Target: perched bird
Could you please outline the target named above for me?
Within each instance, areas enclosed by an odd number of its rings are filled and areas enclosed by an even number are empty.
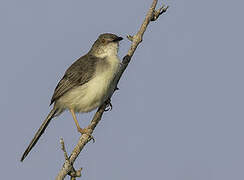
[[[23,161],[30,151],[34,146],[44,132],[52,118],[57,116],[61,114],[66,109],[70,111],[77,127],[78,131],[81,133],[86,133],[86,129],[80,128],[79,124],[76,117],[76,113],[89,112],[93,110],[98,107],[107,100],[113,92],[115,88],[115,84],[113,81],[118,70],[120,66],[120,62],[117,55],[119,46],[119,43],[123,38],[113,34],[106,33],[100,35],[93,45],[88,53],[77,60],[67,69],[63,77],[59,82],[54,91],[51,101],[50,105],[54,104],[52,109],[36,133],[34,137],[25,151],[22,156],[21,161]]]

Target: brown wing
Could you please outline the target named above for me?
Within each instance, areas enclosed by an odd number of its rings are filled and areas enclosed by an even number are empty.
[[[99,60],[97,57],[88,54],[80,58],[71,65],[66,71],[63,77],[59,82],[54,91],[54,93],[52,97],[50,105],[54,102],[57,101],[60,97],[73,88],[84,84],[88,82],[93,76],[95,72],[96,64]]]

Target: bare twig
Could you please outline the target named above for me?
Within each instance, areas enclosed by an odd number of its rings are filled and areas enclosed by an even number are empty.
[[[165,8],[165,5],[161,5],[163,6],[157,10],[154,10],[154,13],[151,19],[151,21],[156,21],[160,15],[166,12],[169,7],[170,6],[166,6]]]
[[[68,155],[66,150],[65,147],[64,141],[62,137],[60,140],[61,148],[63,150],[65,159],[66,160],[70,161],[69,160]]]
[[[123,58],[120,69],[115,79],[115,82],[117,85],[121,77],[128,65],[135,51],[138,46],[142,41],[143,36],[149,23],[153,21],[157,20],[160,15],[167,11],[168,6],[164,8],[164,6],[157,10],[155,10],[158,0],[153,0],[152,4],[139,30],[136,35],[132,36],[130,35],[126,37],[132,42],[132,43],[130,48],[126,56]],[[65,162],[62,168],[58,174],[56,178],[56,180],[63,180],[67,174],[73,173],[72,172],[73,168],[73,164],[81,151],[86,144],[90,141],[92,136],[91,136],[94,130],[101,119],[104,112],[107,106],[107,103],[103,103],[105,104],[101,105],[95,114],[91,122],[87,128],[91,131],[87,134],[82,134],[78,142],[70,156]]]
[[[73,166],[73,163],[71,163],[66,150],[63,138],[60,139],[61,148],[63,151],[64,152],[65,162],[64,166],[66,166],[67,171],[64,171],[64,173],[68,173],[69,174],[71,178],[69,179],[74,180],[75,180],[77,176],[78,177],[81,177],[81,174],[82,168],[78,169],[80,170],[75,170]]]

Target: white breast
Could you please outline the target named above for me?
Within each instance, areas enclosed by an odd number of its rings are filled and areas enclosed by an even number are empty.
[[[99,73],[97,72],[94,77],[93,79],[92,79],[87,83],[79,87],[73,89],[69,92],[65,94],[59,99],[58,104],[60,108],[65,109],[71,108],[75,110],[75,112],[87,112],[91,111],[99,106],[107,99],[111,92],[114,88],[114,86],[112,83],[115,76],[118,70],[119,66],[119,60],[117,56],[109,56],[106,60],[109,64],[108,68],[104,71]]]

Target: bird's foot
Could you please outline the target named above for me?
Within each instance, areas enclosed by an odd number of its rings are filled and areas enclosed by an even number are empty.
[[[105,101],[106,105],[105,111],[111,111],[113,107],[112,102],[111,104],[111,99],[109,99]]]
[[[82,133],[80,134],[85,134],[89,136],[89,137],[88,141],[92,140],[93,142],[94,143],[95,143],[95,139],[92,135],[92,130],[89,128],[77,128],[78,132]]]

